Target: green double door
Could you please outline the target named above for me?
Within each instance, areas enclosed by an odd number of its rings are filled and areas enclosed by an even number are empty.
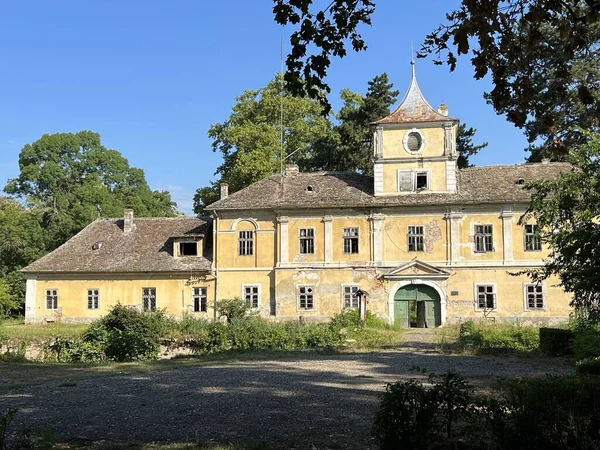
[[[405,328],[429,328],[436,327],[441,325],[441,308],[439,295],[435,289],[427,285],[416,284],[404,286],[396,292],[394,299],[394,312],[395,322]]]

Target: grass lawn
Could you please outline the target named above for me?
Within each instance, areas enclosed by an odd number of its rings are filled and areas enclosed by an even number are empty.
[[[3,335],[8,338],[26,342],[30,342],[38,340],[43,340],[55,336],[69,337],[77,335],[85,330],[89,326],[85,324],[71,324],[59,323],[37,324],[24,324],[22,320],[9,319],[0,321],[0,336]]]

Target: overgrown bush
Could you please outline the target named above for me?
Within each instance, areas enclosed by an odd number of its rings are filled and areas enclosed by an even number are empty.
[[[470,346],[476,350],[487,351],[505,351],[528,352],[535,350],[539,348],[539,333],[537,328],[518,325],[486,324],[480,323],[477,324],[472,321],[467,321],[461,325],[459,333],[459,344],[465,347]]]
[[[600,332],[592,328],[585,329],[576,329],[574,332],[573,351],[576,362],[590,358],[600,357]]]
[[[227,322],[230,323],[235,320],[244,318],[250,315],[251,311],[251,307],[248,302],[238,297],[235,298],[219,300],[217,303],[217,312],[219,316],[224,316],[227,318]]]
[[[600,375],[600,357],[589,357],[576,362],[576,373],[583,375]]]
[[[566,329],[544,328],[539,328],[540,347],[541,351],[551,356],[566,355],[573,355],[573,345],[574,335],[572,330]]]

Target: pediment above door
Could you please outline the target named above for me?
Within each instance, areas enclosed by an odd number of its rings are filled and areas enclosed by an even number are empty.
[[[450,275],[450,273],[435,266],[431,265],[419,260],[414,260],[410,262],[399,266],[386,274],[382,275],[382,279],[394,280],[411,279],[416,277],[424,279],[447,279]]]

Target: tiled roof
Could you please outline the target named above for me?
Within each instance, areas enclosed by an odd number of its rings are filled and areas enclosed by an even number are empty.
[[[457,121],[457,120],[441,114],[432,107],[426,100],[421,92],[416,79],[414,67],[414,61],[412,64],[412,77],[409,89],[398,107],[388,116],[380,120],[375,122],[375,124],[396,124],[418,122],[422,122]]]
[[[519,178],[527,182],[558,177],[560,173],[571,170],[572,166],[566,163],[535,164],[477,167],[459,170],[457,174],[457,193],[429,193],[425,191],[412,193],[386,196],[373,196],[373,177],[352,173],[319,172],[315,173],[300,173],[295,176],[286,176],[274,175],[237,192],[208,206],[210,210],[260,209],[336,207],[378,207],[400,205],[451,205],[508,202],[527,202],[530,194],[518,183]]]
[[[123,219],[99,219],[93,222],[71,239],[57,249],[26,267],[23,272],[91,272],[98,273],[107,272],[111,273],[132,272],[170,272],[211,270],[211,248],[212,237],[209,232],[211,223],[197,218],[184,217],[180,218],[134,218],[134,229],[126,235],[123,231]],[[204,239],[204,255],[199,257],[182,257],[174,258],[172,252],[172,237],[187,236],[196,237],[200,234],[208,235],[208,239]],[[98,242],[102,244],[99,249],[93,249]]]

